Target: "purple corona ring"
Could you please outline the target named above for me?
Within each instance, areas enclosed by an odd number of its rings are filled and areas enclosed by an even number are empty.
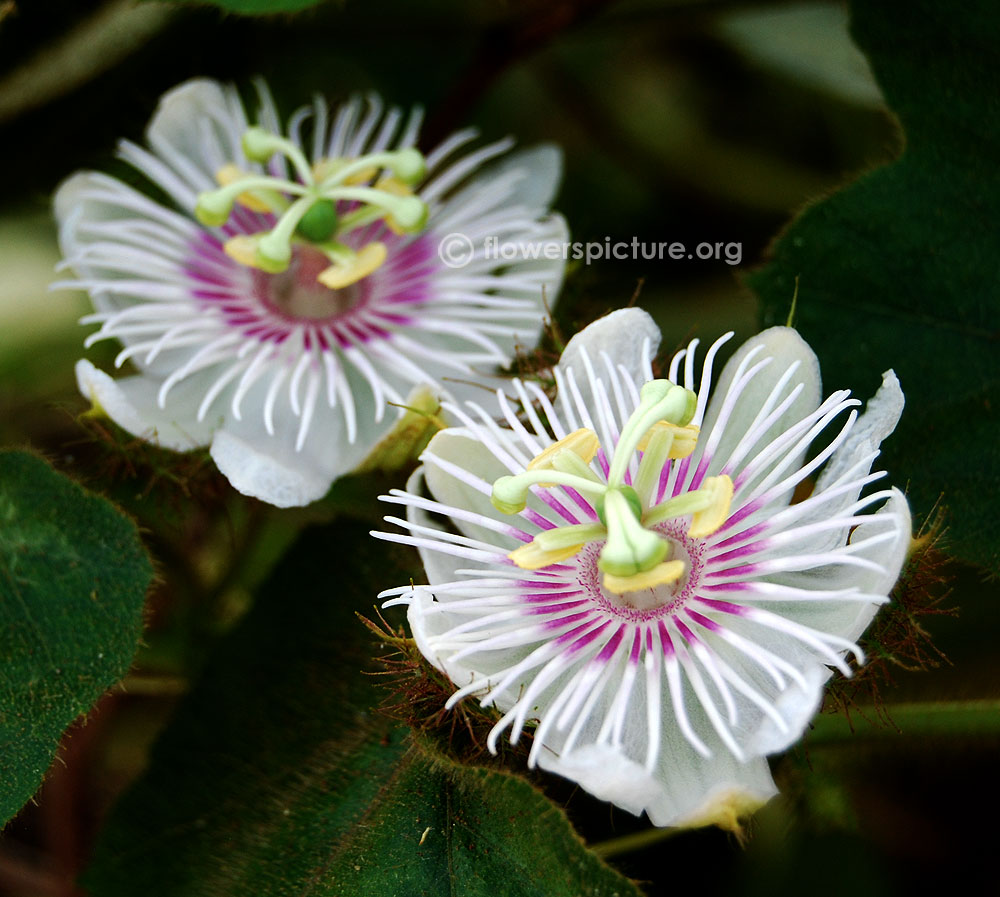
[[[520,345],[532,346],[539,335],[546,302],[553,303],[561,284],[563,262],[546,244],[566,241],[565,222],[548,211],[560,174],[560,154],[550,145],[510,154],[510,139],[469,150],[475,131],[456,133],[426,156],[415,148],[421,115],[384,107],[378,98],[354,99],[332,112],[321,99],[295,112],[283,129],[266,88],[258,84],[259,106],[252,124],[234,88],[196,79],[165,94],[147,131],[148,150],[126,141],[118,152],[170,202],[167,206],[112,177],[90,172],[77,174],[61,186],[54,200],[65,264],[76,277],[58,285],[86,289],[96,308],[83,322],[101,325],[86,343],[113,338],[124,344],[115,366],[131,362],[137,373],[115,380],[84,359],[76,366],[80,390],[99,408],[130,432],[179,451],[208,445],[219,468],[240,491],[280,506],[303,505],[322,496],[335,478],[357,467],[389,432],[416,390],[460,399],[467,383],[488,381]],[[488,258],[487,237],[539,246],[534,258],[510,263]]]
[[[555,372],[558,394],[555,403],[534,383],[513,381],[516,401],[498,393],[503,424],[474,404],[451,409],[463,426],[440,431],[431,441],[406,492],[394,491],[383,499],[406,508],[406,519],[386,518],[406,532],[374,535],[419,548],[428,584],[388,589],[381,597],[405,606],[417,646],[457,687],[448,706],[472,696],[501,713],[486,742],[492,751],[505,731],[513,744],[527,728],[533,733],[528,762],[574,780],[589,792],[661,825],[735,824],[736,817],[764,803],[775,792],[766,757],[795,743],[816,711],[832,667],[850,676],[849,657],[864,661],[857,640],[896,582],[911,539],[908,505],[899,490],[871,487],[884,473],[871,471],[881,441],[896,427],[904,396],[891,371],[861,417],[846,390],[822,399],[816,357],[793,329],[773,328],[746,342],[725,366],[709,399],[713,360],[727,336],[710,347],[698,373],[694,343],[674,357],[666,379],[654,379],[650,363],[660,337],[648,314],[631,308],[613,313],[572,338]]]

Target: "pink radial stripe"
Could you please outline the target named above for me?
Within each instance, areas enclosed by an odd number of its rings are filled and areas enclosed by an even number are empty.
[[[662,652],[666,658],[670,658],[674,656],[676,651],[671,637],[662,618],[657,621],[657,629]]]
[[[758,535],[767,531],[772,527],[771,521],[764,521],[730,536],[714,545],[715,549],[726,548],[736,543],[749,539],[754,538]]]
[[[685,610],[686,615],[693,621],[704,628],[712,632],[718,632],[722,630],[722,626],[709,618],[687,607]]]
[[[664,499],[674,465],[672,461],[668,459],[665,463],[660,474],[653,504],[660,504]]]
[[[525,518],[543,530],[548,530],[556,528],[557,524],[551,521],[535,510],[530,508],[525,508],[521,513]]]
[[[770,544],[768,540],[760,540],[728,551],[716,554],[710,554],[709,559],[712,564],[728,563],[730,561],[748,557],[766,550]]]
[[[680,461],[677,467],[677,474],[673,485],[671,497],[675,497],[685,490],[684,484],[691,462],[691,455]]]
[[[592,504],[575,489],[563,486],[563,490],[583,512],[590,520],[597,520],[598,516]]]
[[[640,628],[636,628],[633,635],[633,641],[628,659],[631,666],[636,666],[640,663],[643,630]]]
[[[703,483],[707,471],[712,459],[712,455],[706,455],[701,458],[689,485],[686,487],[688,492],[697,490]]]
[[[523,580],[515,582],[517,586],[526,590],[525,597],[532,599],[537,595],[529,590],[562,589],[567,589],[571,585],[560,578],[555,580]],[[574,594],[574,591],[566,591],[564,594]],[[541,592],[536,593],[542,595],[547,593]]]
[[[599,447],[596,457],[606,481],[610,468],[607,456],[603,447]]]
[[[552,490],[537,487],[533,487],[532,491],[537,497],[543,501],[554,511],[570,524],[577,524],[581,522],[569,509],[552,494]]]
[[[742,470],[733,478],[734,492],[738,492],[743,487],[745,483],[753,477],[756,472],[757,471],[748,467]]]
[[[518,595],[518,599],[530,602],[536,602],[555,601],[559,599],[569,599],[586,594],[581,590],[578,589],[566,591],[545,593],[546,592],[534,593],[526,593]]]
[[[674,616],[674,622],[678,629],[678,631],[685,643],[692,645],[700,644],[700,641],[687,625],[679,619]]]
[[[753,590],[755,584],[743,581],[739,582],[713,584],[705,583],[700,586],[701,591],[710,592],[743,592]]]
[[[586,598],[574,601],[569,601],[544,605],[537,605],[531,606],[525,609],[526,613],[537,616],[556,613],[561,614],[574,609],[589,606],[589,602]]]
[[[563,624],[573,622],[580,618],[584,621],[569,630],[555,637],[554,644],[565,650],[570,643],[577,643],[577,649],[591,643],[606,629],[611,625],[611,621],[605,620],[595,617],[591,614],[577,614],[569,617],[562,621]],[[542,623],[546,628],[550,628],[548,623]]]
[[[605,620],[597,627],[581,635],[568,649],[569,653],[576,653],[591,645],[602,637],[610,627],[614,625],[613,621]]]
[[[523,543],[527,543],[532,541],[535,535],[516,527],[511,526],[506,529],[506,534],[515,539]]]
[[[716,599],[712,599],[699,595],[695,599],[701,604],[714,610],[737,616],[747,616],[751,609],[747,607],[729,602]]]
[[[587,628],[595,619],[594,615],[590,610],[569,615],[553,621],[543,621],[542,624],[546,629],[560,629],[575,624],[579,621],[585,621],[578,626],[556,637],[557,642],[565,641],[575,633]]]
[[[724,532],[730,529],[737,524],[765,506],[767,502],[762,498],[758,498],[753,500],[731,514],[716,532]]]
[[[614,633],[608,641],[594,658],[593,662],[599,664],[605,664],[611,660],[615,654],[624,637],[626,626],[619,623]]]
[[[717,578],[725,576],[752,576],[758,572],[760,564],[745,564],[727,568],[710,570],[705,573],[705,578]]]

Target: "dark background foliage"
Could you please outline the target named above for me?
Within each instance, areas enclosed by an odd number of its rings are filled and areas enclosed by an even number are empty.
[[[371,497],[396,481],[344,480],[319,507],[280,514],[234,495],[202,456],[159,453],[102,423],[81,424],[71,365],[80,354],[83,297],[45,291],[57,256],[47,203],[56,184],[79,167],[129,174],[112,156],[117,138],[139,139],[160,94],[188,77],[210,76],[237,83],[249,99],[253,77],[263,76],[286,114],[318,91],[332,100],[372,88],[394,103],[426,107],[425,147],[470,122],[488,139],[514,133],[522,144],[555,141],[566,153],[564,184],[557,202],[576,239],[741,243],[742,260],[612,261],[573,268],[555,311],[556,331],[566,336],[605,311],[635,300],[658,319],[667,349],[733,328],[741,338],[787,317],[799,277],[798,323],[821,352],[828,389],[848,385],[866,397],[883,368],[897,367],[911,403],[905,425],[887,447],[889,470],[910,491],[927,540],[898,607],[871,636],[872,669],[855,683],[837,685],[811,739],[774,763],[782,795],[749,824],[742,838],[717,830],[680,833],[642,845],[644,824],[554,779],[534,778],[585,839],[652,896],[696,886],[704,894],[901,893],[989,858],[992,832],[982,821],[995,803],[1000,682],[994,648],[997,530],[991,505],[996,490],[997,284],[998,17],[990,4],[858,3],[854,27],[906,135],[849,45],[845,10],[833,3],[747,3],[729,0],[332,1],[291,13],[246,18],[208,4],[0,2],[0,145],[7,175],[0,225],[0,443],[40,449],[63,471],[112,499],[139,523],[160,575],[147,600],[145,638],[130,675],[67,733],[44,787],[0,839],[0,895],[69,895],[98,844],[85,884],[94,895],[150,893],[257,893],[318,893],[273,879],[274,857],[252,848],[256,837],[276,851],[273,792],[271,730],[257,744],[256,726],[287,724],[273,709],[340,720],[319,641],[300,651],[290,627],[256,658],[268,627],[332,625],[321,572],[300,564],[301,581],[281,572],[253,598],[300,531],[306,547],[328,539],[330,575],[337,577],[380,512]],[[341,771],[339,754],[309,756],[332,738],[319,720],[298,745],[295,793],[316,770]],[[430,763],[443,788],[479,795],[426,734],[417,763]],[[335,623],[357,664],[386,650],[347,614]],[[171,799],[171,781],[186,799],[204,798],[211,832],[186,831],[170,811],[202,818]],[[252,803],[264,813],[243,841],[218,826]],[[543,859],[504,892],[548,895]],[[213,729],[206,707],[241,680],[247,690]],[[240,869],[240,877],[177,879],[175,872],[189,864]],[[351,606],[368,614],[378,587],[360,573]],[[494,787],[531,808],[546,805],[526,784]],[[771,242],[799,210],[853,182],[849,189],[809,209],[771,253]],[[148,774],[108,818],[116,801],[150,764],[150,745],[166,727]],[[286,849],[313,850],[304,823]],[[236,756],[241,776],[212,776]],[[276,613],[275,601],[295,602],[296,614]],[[377,842],[364,848],[374,864],[380,860]],[[357,739],[387,724],[378,716]],[[358,522],[330,524],[347,511]],[[547,833],[563,824],[545,815]]]

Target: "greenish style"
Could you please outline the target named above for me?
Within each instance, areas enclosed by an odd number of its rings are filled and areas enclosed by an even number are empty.
[[[142,631],[144,598],[152,577],[152,567],[139,538],[136,526],[104,499],[91,494],[35,456],[25,452],[0,451],[0,726],[0,824],[7,822],[35,792],[53,759],[63,731],[128,671]]]
[[[359,622],[354,609],[370,605],[380,585],[413,575],[411,554],[370,539],[367,524],[346,519],[307,531],[279,564],[248,615],[220,645],[204,674],[154,749],[150,769],[120,803],[106,827],[84,881],[89,891],[104,897],[229,895],[383,897],[387,894],[552,897],[639,897],[639,890],[587,851],[561,812],[528,783],[503,772],[463,766],[372,708],[389,695],[369,673],[379,670],[371,655],[387,653]]]
[[[1000,367],[997,342],[1000,305],[997,223],[1000,217],[1000,110],[995,91],[1000,79],[1000,31],[995,4],[984,0],[962,5],[961,12],[932,0],[894,0],[853,4],[853,31],[905,133],[906,146],[897,161],[875,170],[803,212],[774,247],[773,261],[748,279],[761,298],[764,324],[785,323],[798,280],[798,298],[794,324],[819,355],[825,379],[869,395],[884,368],[894,367],[906,395],[907,409],[880,462],[900,485],[908,484],[908,497],[918,517],[930,515],[939,501],[946,511],[948,551],[962,559],[1000,570],[1000,518],[993,505],[1000,486]]]

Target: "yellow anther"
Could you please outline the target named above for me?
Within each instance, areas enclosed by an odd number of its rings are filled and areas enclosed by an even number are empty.
[[[699,427],[695,425],[680,427],[667,421],[659,421],[646,432],[637,445],[639,451],[645,452],[655,433],[662,432],[670,433],[673,438],[668,451],[667,457],[673,459],[681,459],[687,457],[694,451],[700,431]]]
[[[595,432],[586,428],[580,428],[551,445],[530,461],[526,468],[527,470],[542,469],[553,469],[553,462],[558,454],[564,450],[571,451],[588,464],[594,459],[599,447],[599,439]]]
[[[323,181],[343,166],[344,160],[337,158],[325,158],[315,161],[311,167],[314,182],[319,183]]]
[[[361,185],[369,182],[378,175],[378,170],[375,166],[366,168],[347,177],[343,183],[346,185]]]
[[[675,582],[682,577],[685,571],[685,563],[680,560],[672,560],[659,563],[650,570],[627,576],[621,576],[605,573],[603,581],[604,589],[617,595],[654,588],[658,586]]]
[[[349,160],[341,158],[324,158],[312,164],[312,172],[316,183],[321,183],[347,165]],[[343,180],[342,184],[354,186],[366,184],[376,177],[380,169],[375,166],[370,166],[349,176]]]
[[[520,569],[531,570],[539,569],[562,561],[574,556],[583,548],[585,543],[549,550],[542,549],[536,542],[532,541],[509,553],[508,556]]]
[[[399,179],[390,175],[380,178],[374,185],[375,189],[383,191],[391,195],[403,197],[412,196],[413,192],[411,188]],[[385,223],[392,232],[402,235],[410,232],[400,226],[391,214],[385,216]]]
[[[216,181],[223,187],[237,182],[252,175],[242,170],[236,164],[230,163],[220,168],[216,173]],[[272,211],[272,206],[249,191],[238,195],[235,200],[245,207],[255,212],[264,213]]]
[[[230,238],[224,245],[224,250],[227,255],[242,265],[258,268],[260,267],[257,257],[257,237],[249,235],[240,235]]]
[[[238,235],[227,240],[223,247],[226,254],[242,265],[258,269],[268,273],[279,273],[287,269],[288,262],[270,260],[262,255],[260,251],[260,243],[262,236],[266,236],[266,234],[246,235]]]
[[[730,477],[726,475],[707,477],[698,491],[709,496],[711,503],[707,508],[696,512],[692,515],[692,522],[688,532],[689,537],[700,538],[713,534],[728,518],[731,503],[734,492],[734,486]]]
[[[373,242],[366,245],[356,252],[352,258],[339,261],[323,270],[317,277],[318,282],[331,289],[340,289],[357,282],[375,271],[384,261],[387,255],[386,247],[381,242]]]

